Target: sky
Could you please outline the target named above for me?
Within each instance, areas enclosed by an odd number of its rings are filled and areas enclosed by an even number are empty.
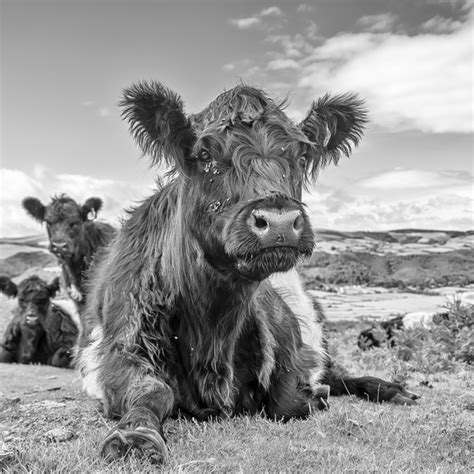
[[[43,229],[20,208],[24,196],[35,196],[47,203],[52,195],[64,192],[81,202],[93,195],[105,199],[101,217],[117,223],[124,209],[151,194],[160,171],[150,167],[148,157],[142,157],[120,116],[118,104],[123,88],[141,80],[158,80],[182,96],[187,113],[198,112],[221,92],[242,82],[264,89],[274,98],[289,98],[288,115],[297,122],[305,116],[313,100],[326,93],[357,92],[366,102],[371,117],[365,136],[351,157],[321,171],[318,180],[305,196],[313,227],[341,230],[384,230],[407,228],[461,230],[474,229],[473,128],[473,0],[341,0],[283,1],[205,0],[0,0],[0,201],[0,238],[41,233]]]

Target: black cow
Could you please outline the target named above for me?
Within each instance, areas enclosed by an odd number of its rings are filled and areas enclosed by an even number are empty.
[[[9,278],[2,278],[0,289],[5,294],[17,297],[18,305],[14,313],[14,317],[7,327],[0,348],[0,362],[12,363],[16,362],[26,364],[32,363],[47,364],[59,367],[70,367],[73,355],[73,348],[77,345],[78,333],[78,328],[69,312],[51,300],[59,290],[59,278],[55,278],[49,285],[38,276],[34,275],[21,281],[17,287]],[[13,295],[6,290],[10,290],[14,289]]]
[[[113,244],[94,270],[86,313],[88,330],[78,359],[86,390],[102,399],[107,416],[122,417],[117,427],[106,437],[101,452],[107,458],[117,458],[132,450],[144,452],[156,461],[164,461],[167,452],[162,429],[166,417],[181,412],[202,420],[210,417],[262,412],[274,420],[308,416],[315,409],[324,408],[328,385],[335,396],[349,392],[370,400],[412,404],[417,397],[398,385],[371,377],[354,378],[335,373],[326,350],[322,312],[314,308],[294,268],[301,259],[311,255],[315,240],[301,195],[303,185],[313,180],[322,165],[337,161],[342,153],[348,155],[361,136],[367,117],[362,103],[355,95],[326,96],[313,103],[305,119],[297,126],[285,116],[282,106],[257,89],[241,85],[220,95],[199,114],[185,115],[181,98],[159,83],[139,83],[124,92],[123,113],[137,142],[156,164],[166,163],[172,167],[172,179],[130,213]]]
[[[69,295],[77,304],[81,311],[84,301],[86,275],[96,253],[102,248],[109,243],[115,234],[115,230],[110,224],[94,220],[103,203],[101,198],[95,197],[88,198],[83,205],[79,205],[76,201],[66,195],[62,194],[53,198],[47,206],[43,205],[39,199],[32,197],[25,198],[22,203],[27,213],[40,223],[46,223],[49,240],[49,248],[52,253],[57,256],[62,269],[64,284]]]

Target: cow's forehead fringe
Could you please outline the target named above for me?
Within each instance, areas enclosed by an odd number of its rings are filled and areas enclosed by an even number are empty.
[[[76,215],[80,215],[80,206],[75,200],[64,194],[52,196],[51,203],[47,207],[46,213],[51,217],[57,217],[62,219]]]
[[[239,85],[228,91],[223,92],[202,111],[192,116],[194,124],[197,126],[205,127],[210,123],[223,121],[224,126],[226,121],[238,121],[251,123],[257,120],[265,114],[276,114],[281,120],[288,119],[282,110],[287,102],[284,101],[277,103],[269,97],[266,93],[259,89],[245,85]]]
[[[21,281],[18,286],[18,293],[24,295],[28,293],[36,293],[42,291],[47,291],[47,283],[37,275],[33,275]]]

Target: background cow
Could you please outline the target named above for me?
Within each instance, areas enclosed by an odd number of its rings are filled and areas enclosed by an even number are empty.
[[[13,318],[6,329],[0,349],[0,362],[37,363],[48,364],[58,367],[69,367],[72,359],[72,349],[77,344],[78,334],[78,328],[70,313],[51,300],[59,290],[59,278],[55,278],[49,285],[38,276],[34,275],[21,281],[18,286],[6,277],[1,280],[0,292],[14,287],[18,305]]]
[[[326,96],[313,104],[303,123],[296,125],[288,119],[279,105],[260,90],[242,85],[220,95],[199,114],[186,116],[180,97],[158,83],[140,83],[125,91],[122,103],[124,117],[129,120],[132,135],[156,165],[163,161],[173,167],[172,179],[131,213],[108,252],[95,269],[86,314],[91,330],[78,359],[86,390],[103,399],[106,415],[122,417],[118,425],[105,439],[101,453],[107,458],[117,458],[134,449],[162,462],[167,455],[162,429],[165,418],[180,411],[199,419],[243,413],[265,412],[270,418],[283,419],[307,416],[312,410],[324,407],[329,385],[334,394],[352,393],[370,400],[412,404],[417,396],[404,390],[401,386],[370,377],[355,378],[334,374],[326,349],[322,312],[314,307],[293,267],[312,252],[315,238],[301,198],[302,186],[314,178],[322,164],[337,161],[342,153],[348,155],[361,136],[366,117],[361,101],[352,95]]]
[[[372,325],[371,328],[363,330],[359,335],[357,343],[360,349],[365,350],[375,347],[379,347],[386,342],[391,346],[395,344],[394,340],[397,332],[406,329],[411,329],[417,327],[421,327],[428,329],[440,324],[442,321],[446,321],[449,317],[449,312],[415,312],[394,317],[388,320],[379,322]]]
[[[68,294],[77,304],[80,310],[84,301],[85,290],[84,286],[86,274],[97,251],[106,245],[115,234],[115,230],[109,223],[93,221],[103,204],[101,199],[97,197],[88,198],[82,206],[71,198],[63,194],[52,198],[47,206],[43,205],[39,199],[32,197],[25,198],[22,203],[28,214],[41,223],[46,223],[49,240],[49,250],[57,256],[62,269],[63,278]]]

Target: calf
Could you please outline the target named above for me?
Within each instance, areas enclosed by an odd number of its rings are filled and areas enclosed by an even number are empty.
[[[25,198],[22,203],[28,214],[41,223],[46,223],[49,240],[49,250],[57,256],[62,269],[63,278],[68,294],[77,304],[80,310],[83,306],[85,290],[85,277],[97,251],[109,243],[115,233],[115,229],[108,223],[94,221],[94,219],[102,206],[102,200],[97,197],[88,198],[82,206],[68,196],[62,194],[53,198],[47,206],[43,205],[39,199],[32,197]]]
[[[0,362],[16,362],[25,364],[32,363],[48,364],[58,367],[67,367],[71,365],[73,347],[77,344],[78,328],[71,315],[61,307],[51,300],[59,289],[59,278],[55,278],[50,284],[35,275],[21,281],[17,287],[12,281],[6,278],[1,281],[0,291],[13,288],[18,301],[18,305],[13,318],[6,329],[0,349]]]
[[[360,349],[365,350],[375,347],[379,347],[386,341],[390,346],[394,346],[396,333],[405,329],[410,329],[418,327],[429,329],[449,319],[449,312],[443,312],[432,313],[424,312],[417,312],[394,317],[388,320],[372,325],[372,327],[364,330],[359,334],[357,342]]]
[[[171,180],[134,210],[95,269],[85,314],[90,330],[83,341],[78,361],[86,391],[102,399],[107,416],[122,418],[105,439],[100,453],[111,460],[133,450],[147,454],[156,461],[164,461],[167,454],[162,428],[167,416],[183,413],[201,420],[244,413],[265,413],[269,418],[282,420],[304,417],[325,405],[329,385],[333,394],[353,393],[369,400],[413,404],[416,397],[399,385],[371,377],[351,377],[336,373],[327,354],[322,310],[314,307],[294,268],[301,259],[312,254],[314,243],[313,231],[301,197],[303,185],[312,181],[323,164],[337,162],[341,154],[348,155],[361,136],[366,117],[362,102],[354,95],[326,96],[314,103],[305,119],[298,126],[287,118],[281,105],[260,90],[242,85],[220,95],[199,114],[185,115],[181,98],[159,83],[140,83],[125,91],[122,106],[133,136],[155,164],[165,163],[172,167]]]

